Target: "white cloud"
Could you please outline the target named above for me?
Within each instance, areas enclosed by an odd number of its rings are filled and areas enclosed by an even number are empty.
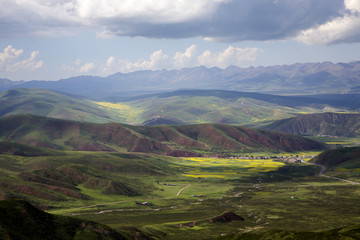
[[[186,52],[176,52],[175,56],[173,57],[174,63],[173,62],[174,68],[179,68],[190,67],[197,63],[194,61],[196,61],[195,55],[197,51],[197,46],[193,44],[184,51]]]
[[[238,48],[231,46],[223,51],[213,53],[207,50],[198,55],[197,53],[198,47],[195,45],[191,45],[182,52],[176,52],[173,57],[170,57],[161,50],[156,51],[151,54],[148,59],[141,59],[133,62],[125,59],[118,59],[114,56],[110,56],[103,65],[96,65],[93,63],[88,63],[82,64],[79,59],[74,62],[73,66],[63,66],[62,69],[68,72],[79,73],[88,73],[90,72],[96,75],[106,76],[118,72],[124,73],[142,70],[180,69],[186,67],[193,67],[203,65],[209,67],[215,67],[225,68],[230,65],[241,66],[249,61],[254,61],[263,51],[257,48]]]
[[[198,63],[205,66],[210,67],[217,66],[215,67],[225,68],[231,65],[240,66],[247,61],[252,61],[256,60],[257,56],[261,54],[263,51],[257,48],[236,48],[230,45],[225,51],[212,53],[212,52],[208,50],[203,52],[198,58]]]
[[[88,73],[94,69],[95,68],[95,64],[91,62],[90,63],[86,63],[79,68],[79,72],[82,73]]]
[[[31,52],[30,57],[26,59],[24,59],[22,55],[23,55],[24,51],[21,49],[16,49],[10,45],[5,48],[3,52],[0,52],[0,71],[9,72],[13,72],[23,70],[27,70],[32,71],[36,70],[41,69],[44,65],[43,61],[39,60],[38,59],[39,55],[39,51],[35,51]]]
[[[60,69],[64,71],[73,74],[85,74],[94,73],[97,71],[97,67],[93,62],[81,63],[83,62],[79,59],[76,59],[73,64],[72,66],[67,65],[63,65]]]
[[[299,41],[308,44],[331,44],[343,42],[360,42],[360,0],[345,0],[345,6],[347,10],[344,16],[336,18],[332,20],[313,28],[308,29],[301,32],[296,38]]]

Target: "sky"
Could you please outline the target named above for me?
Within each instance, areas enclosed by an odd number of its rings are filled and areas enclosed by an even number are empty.
[[[85,75],[107,76],[119,72],[125,73],[141,70],[177,69],[200,66],[225,68],[231,65],[242,67],[280,65],[297,63],[330,61],[335,63],[352,61],[360,59],[360,0],[0,0],[0,78],[15,80],[57,80],[74,76]]]

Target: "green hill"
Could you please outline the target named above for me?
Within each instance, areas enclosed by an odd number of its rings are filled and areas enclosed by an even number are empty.
[[[352,101],[342,100],[338,102],[337,97],[329,97],[324,99],[311,96],[281,96],[257,93],[217,90],[183,90],[179,91],[147,95],[129,98],[119,97],[108,98],[108,101],[116,102],[130,106],[136,109],[143,109],[139,113],[144,125],[167,124],[181,123],[185,124],[206,123],[243,124],[261,124],[272,121],[292,117],[300,113],[317,113],[327,111],[347,111],[357,109],[358,105]]]
[[[150,193],[154,189],[153,185],[148,183],[143,177],[160,176],[165,176],[170,174],[174,174],[176,170],[170,168],[165,160],[169,157],[138,154],[128,154],[97,152],[92,153],[86,152],[68,152],[28,146],[20,144],[0,142],[0,199],[10,199],[14,198],[25,199],[31,202],[48,206],[54,204],[68,201],[73,202],[87,200],[94,200],[93,193],[104,196],[109,195],[138,196]]]
[[[126,239],[124,236],[108,227],[104,225],[89,221],[68,217],[53,215],[44,212],[24,201],[18,200],[8,200],[4,201],[0,201],[0,239],[13,239],[30,240],[35,239],[86,239],[90,240],[94,239],[101,240],[99,239],[115,240]]]
[[[325,151],[316,157],[313,161],[314,162],[323,165],[328,168],[331,169],[338,169],[342,168],[343,170],[346,169],[351,170],[360,169],[360,147],[351,147],[349,148],[345,148],[329,150]]]
[[[360,136],[360,114],[328,113],[321,113],[319,114],[308,114],[300,115],[296,117],[277,121],[269,125],[262,127],[263,129],[286,133],[299,135],[306,136],[325,136],[348,137],[355,137]]]
[[[217,154],[222,153],[235,154],[241,152],[251,152],[268,151],[275,152],[284,151],[288,152],[326,149],[325,145],[315,141],[295,136],[261,130],[252,129],[236,126],[216,124],[179,125],[175,126],[135,126],[113,123],[103,124],[85,123],[28,115],[17,115],[13,116],[0,118],[0,138],[4,141],[21,143],[30,145],[64,150],[87,151],[138,152],[162,154],[174,156],[197,156],[203,154]]]
[[[6,116],[20,114],[30,114],[62,119],[100,123],[115,122],[140,125],[181,124],[214,123],[251,125],[260,125],[277,120],[292,117],[300,113],[314,113],[328,111],[352,111],[360,106],[346,98],[340,101],[335,101],[336,96],[329,96],[325,98],[319,98],[307,96],[281,96],[265,94],[217,90],[184,90],[126,98],[123,94],[118,97],[107,98],[105,102],[101,101],[96,102],[80,97],[42,89],[32,88],[19,88],[0,92],[0,116]]]
[[[40,89],[31,89],[21,88],[19,89],[14,89],[2,92],[0,92],[0,116],[6,116],[20,114],[30,114],[70,120],[96,122],[102,123],[107,122],[116,122],[127,121],[120,116],[105,109],[89,100],[76,96],[63,94],[58,92]]]

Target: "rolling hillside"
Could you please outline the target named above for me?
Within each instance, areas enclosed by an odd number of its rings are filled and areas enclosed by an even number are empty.
[[[360,102],[349,99],[339,100],[339,96],[334,96],[323,99],[316,96],[281,96],[265,94],[244,92],[217,90],[182,90],[179,91],[147,95],[129,98],[108,98],[107,100],[129,105],[143,110],[140,114],[140,119],[144,120],[144,125],[166,124],[222,123],[227,124],[254,125],[295,116],[299,113],[316,113],[328,111],[350,111],[357,110],[360,106]]]
[[[155,189],[153,185],[141,179],[145,177],[162,176],[173,174],[177,171],[170,168],[165,160],[170,157],[138,154],[131,154],[109,153],[69,152],[29,146],[21,144],[4,142],[0,142],[0,200],[9,199],[25,199],[33,203],[44,206],[50,206],[64,202],[85,201],[91,201],[97,196],[106,195],[139,196],[150,193]]]
[[[241,152],[268,151],[285,151],[289,152],[307,150],[317,150],[326,148],[324,145],[318,142],[300,137],[266,131],[227,125],[211,124],[184,125],[178,126],[135,126],[112,123],[104,124],[85,123],[28,115],[15,115],[17,116],[4,117],[0,119],[0,139],[4,141],[14,142],[43,147],[58,149],[81,151],[109,151],[132,152],[141,152],[161,154],[176,156],[197,156],[203,154],[217,154],[224,153],[235,154]]]
[[[0,93],[0,116],[6,116],[18,114],[32,114],[42,116],[80,121],[99,122],[113,122],[126,121],[126,116],[120,116],[115,112],[109,111],[87,99],[81,97],[63,94],[52,91],[40,89],[31,89],[21,88],[19,89],[14,89],[6,91]]]
[[[353,137],[360,136],[360,114],[350,114],[328,113],[322,113],[318,114],[308,114],[300,115],[296,117],[277,121],[269,125],[262,127],[262,129],[305,136],[326,136],[349,137]]]
[[[29,89],[23,88],[0,92],[0,116],[6,116],[18,114],[30,114],[62,119],[100,123],[115,122],[141,125],[179,124],[214,123],[249,125],[261,125],[276,120],[292,117],[301,112],[312,113],[328,111],[351,111],[360,107],[357,100],[352,102],[351,98],[338,101],[336,96],[323,99],[309,96],[298,97],[292,96],[280,96],[265,94],[216,90],[186,90],[133,97],[117,97],[109,98],[104,101],[95,102],[84,98],[41,89]]]

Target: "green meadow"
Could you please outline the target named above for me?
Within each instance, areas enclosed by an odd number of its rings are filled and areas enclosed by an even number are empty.
[[[150,154],[128,153],[60,151],[17,144],[1,143],[2,154],[0,156],[0,197],[5,198],[19,198],[24,199],[52,214],[67,216],[98,222],[107,225],[132,239],[137,235],[157,239],[240,239],[240,234],[252,234],[257,237],[277,229],[292,232],[326,232],[334,229],[356,225],[360,220],[360,208],[356,208],[360,195],[360,185],[344,181],[339,178],[358,181],[355,175],[359,173],[355,160],[325,172],[325,176],[320,176],[321,167],[308,163],[309,157],[319,154],[319,152],[275,153],[253,153],[249,156],[242,156],[227,158],[203,157],[184,157],[180,158]],[[229,219],[219,217],[230,213],[239,216],[244,220]],[[291,163],[284,160],[302,157],[306,161],[302,163]],[[358,153],[350,148],[347,154],[353,156]],[[328,174],[337,178],[326,177]],[[224,219],[217,222],[213,219]]]
[[[98,192],[82,188],[84,193],[93,198],[92,204],[80,207],[73,208],[69,206],[61,209],[48,210],[49,212],[82,218],[99,222],[107,225],[118,231],[126,231],[131,227],[135,227],[142,233],[155,239],[208,239],[221,238],[236,239],[236,234],[240,232],[250,232],[256,234],[261,234],[272,229],[281,229],[289,231],[316,232],[357,224],[360,220],[360,210],[356,207],[360,191],[360,186],[333,179],[326,178],[318,175],[320,167],[304,163],[288,163],[273,159],[232,159],[210,158],[167,158],[168,166],[172,169],[176,169],[176,173],[154,176],[148,176],[143,180],[149,185],[153,184],[154,190],[149,193],[136,197],[104,196]],[[237,214],[245,219],[244,221],[232,221],[224,223],[211,223],[211,219],[229,211]],[[137,205],[136,202],[149,202],[149,205]]]

